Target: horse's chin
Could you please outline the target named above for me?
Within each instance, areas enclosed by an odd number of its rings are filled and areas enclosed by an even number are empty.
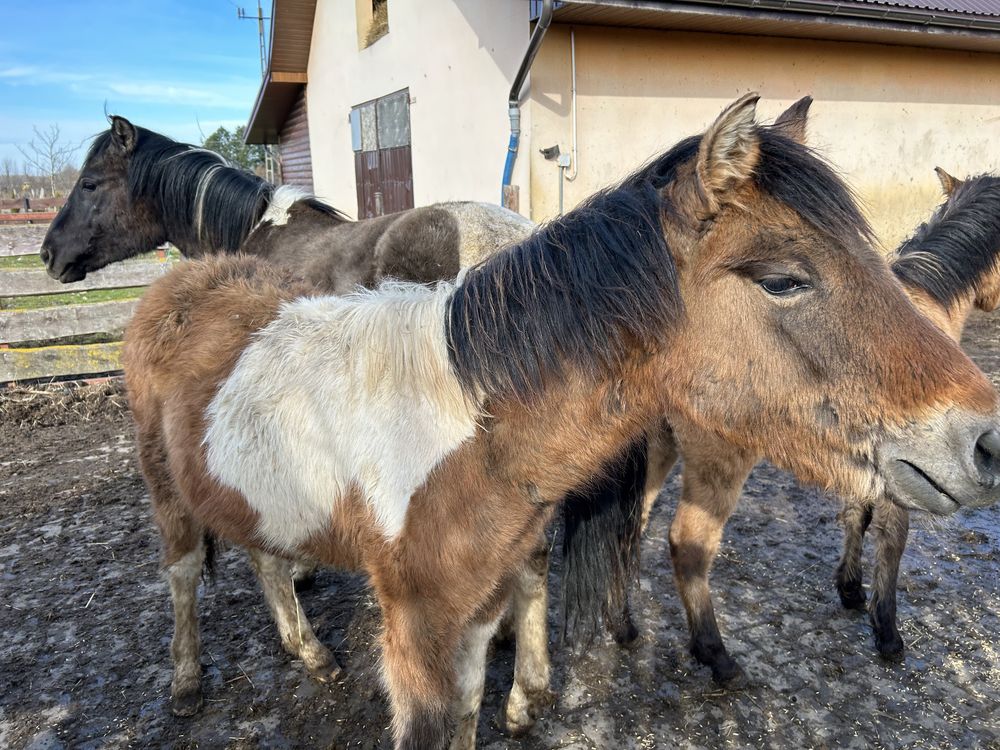
[[[908,510],[922,510],[938,515],[951,515],[960,508],[961,504],[944,490],[916,465],[906,460],[896,459],[887,466],[886,489],[888,497],[897,505]]]

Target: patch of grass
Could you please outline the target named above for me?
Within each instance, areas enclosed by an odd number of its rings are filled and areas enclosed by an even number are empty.
[[[4,257],[0,257],[0,271],[7,270],[17,270],[37,268],[44,268],[44,264],[36,253],[31,255],[23,255]]]
[[[0,297],[0,310],[31,310],[50,307],[88,303],[135,299],[141,296],[147,287],[128,287],[130,288],[103,290],[93,290],[21,297]]]

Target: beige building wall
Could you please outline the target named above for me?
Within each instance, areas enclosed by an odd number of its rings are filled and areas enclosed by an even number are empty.
[[[364,50],[359,48],[355,3],[342,0],[318,0],[308,70],[308,109],[315,193],[352,214],[356,213],[357,197],[348,113],[354,105],[409,87],[414,196],[416,206],[452,199],[466,199],[498,202],[509,133],[507,97],[530,35],[528,3],[462,0],[389,0],[389,33]],[[526,210],[530,204],[527,158],[520,158],[513,182],[521,184],[521,206]],[[530,128],[530,112],[522,114],[522,128]]]
[[[575,27],[578,101],[579,167],[577,180],[565,186],[565,208],[627,174],[649,157],[704,129],[728,102],[752,89],[763,95],[759,110],[763,120],[773,119],[790,103],[807,93],[813,95],[809,142],[837,166],[867,203],[877,233],[889,247],[895,247],[942,199],[933,167],[939,165],[957,176],[1000,169],[1000,55],[899,47],[759,37],[584,27]],[[537,149],[558,143],[564,152],[570,148],[570,28],[554,24],[547,35],[532,71],[531,110],[531,217],[539,221],[557,213],[558,169],[540,156]]]

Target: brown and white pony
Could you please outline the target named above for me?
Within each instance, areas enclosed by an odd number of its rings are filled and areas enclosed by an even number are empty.
[[[322,201],[291,186],[276,187],[207,150],[172,140],[114,115],[110,128],[93,140],[72,193],[44,238],[41,255],[51,277],[70,284],[109,264],[132,257],[168,240],[190,258],[237,252],[255,255],[290,271],[293,276],[327,292],[347,292],[359,285],[370,287],[387,278],[424,282],[454,279],[460,270],[527,236],[535,225],[516,213],[491,204],[471,202],[440,203],[369,220],[353,221]],[[541,707],[550,700],[547,628],[547,545],[542,537],[534,562],[517,582],[512,614],[519,643],[512,692],[505,706],[504,724],[515,733],[529,729]],[[326,682],[336,672],[337,666],[328,650],[315,643],[305,662],[313,676]],[[252,561],[265,589],[282,564],[257,554]],[[174,709],[186,714],[197,710],[197,704],[175,704]],[[287,623],[277,622],[284,642],[289,643]],[[591,501],[585,491],[572,500],[586,504]]]
[[[916,311],[869,242],[867,225],[841,180],[804,146],[755,122],[755,94],[729,106],[703,136],[687,139],[622,183],[469,271],[458,285],[391,284],[338,298],[296,292],[276,269],[252,258],[214,259],[181,267],[150,287],[127,333],[125,365],[141,460],[164,539],[176,611],[174,701],[184,703],[200,695],[195,597],[206,529],[254,549],[364,570],[383,609],[382,668],[392,707],[396,746],[437,749],[447,744],[453,719],[480,702],[486,646],[514,580],[563,496],[589,479],[666,414],[674,428],[697,428],[793,470],[801,478],[858,498],[886,494],[898,502],[938,512],[997,500],[996,393],[958,346]],[[286,580],[268,599],[302,645],[305,629]]]
[[[684,458],[682,492],[669,535],[676,583],[686,610],[691,637],[690,649],[697,660],[711,668],[714,680],[724,682],[742,676],[742,670],[726,651],[717,623],[707,580],[725,524],[739,500],[745,480],[760,456],[729,446],[715,436],[686,428],[681,435],[666,426],[651,436],[644,517],[647,517],[664,481],[679,456]],[[988,174],[962,182],[937,169],[948,200],[897,251],[891,268],[918,309],[956,342],[973,307],[992,312],[1000,303],[1000,179]],[[866,605],[861,573],[861,555],[864,532],[874,523],[876,543],[876,568],[869,611],[878,652],[888,660],[901,660],[905,648],[896,623],[896,592],[899,567],[909,528],[909,510],[886,498],[848,498],[840,518],[845,530],[844,550],[836,575],[838,593],[845,608],[863,609]],[[810,101],[807,97],[787,112],[775,125],[800,142],[804,139],[807,112]],[[994,444],[989,450],[1000,450],[1000,435],[983,438]],[[798,117],[790,117],[797,106]]]

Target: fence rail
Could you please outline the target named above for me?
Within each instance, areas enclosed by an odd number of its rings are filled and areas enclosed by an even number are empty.
[[[169,264],[159,261],[151,261],[131,264],[122,263],[109,266],[99,271],[88,274],[84,280],[70,284],[64,284],[50,277],[44,269],[10,270],[0,274],[0,297],[14,297],[31,296],[101,289],[117,289],[148,285],[169,270]]]
[[[24,213],[0,213],[0,223],[34,223],[51,222],[56,216],[56,212],[26,212]]]
[[[136,288],[144,287],[167,272],[175,261],[165,253],[113,265],[88,275],[82,282],[63,284],[49,277],[37,256],[45,228],[32,226],[13,227],[8,225],[0,235],[0,383],[98,374],[120,370],[121,336],[138,304]],[[67,298],[65,293],[89,292]]]

